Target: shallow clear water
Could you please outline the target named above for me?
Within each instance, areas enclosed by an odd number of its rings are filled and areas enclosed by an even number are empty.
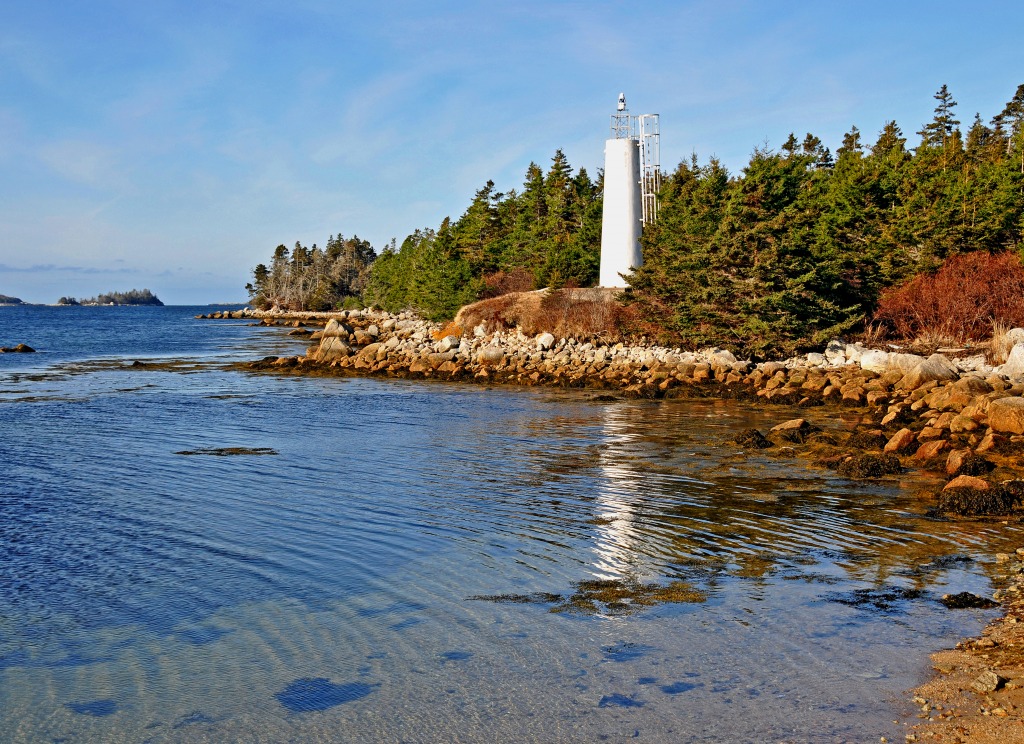
[[[303,348],[279,330],[191,318],[204,308],[0,308],[0,346],[24,342],[46,353],[0,358],[0,741],[338,741],[863,741],[900,735],[892,720],[906,711],[901,693],[928,675],[927,653],[980,628],[986,613],[945,611],[935,600],[946,591],[990,591],[989,554],[1023,542],[1016,526],[926,522],[919,498],[896,482],[856,484],[785,458],[746,454],[720,444],[739,428],[776,424],[789,412],[713,402],[596,401],[588,393],[393,381],[252,376],[223,369],[220,362]],[[590,602],[585,581],[620,587],[679,582],[684,602],[637,606]],[[876,603],[856,604],[856,590],[920,589],[916,599],[869,594]],[[235,447],[276,453],[223,456],[180,453]],[[183,361],[179,364],[131,367],[134,359]]]

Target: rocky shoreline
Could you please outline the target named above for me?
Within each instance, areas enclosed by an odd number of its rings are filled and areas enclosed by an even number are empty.
[[[948,475],[943,511],[960,514],[1011,514],[1020,506],[1024,488],[1024,329],[1005,364],[992,367],[982,355],[922,355],[883,351],[833,340],[823,351],[785,360],[755,363],[718,348],[696,351],[561,338],[545,333],[530,337],[516,331],[489,332],[482,326],[466,330],[456,321],[442,326],[406,314],[392,315],[374,311],[274,314],[245,309],[196,317],[246,319],[260,324],[292,327],[290,334],[314,341],[301,356],[270,357],[244,365],[248,370],[288,374],[357,375],[584,388],[628,398],[722,398],[806,408],[808,423],[819,412],[832,419],[836,408],[859,414],[860,422],[851,432],[822,432],[811,423],[795,431],[772,431],[765,439],[766,444],[809,445],[805,454],[856,476],[909,467],[930,470]],[[847,457],[870,456],[859,468],[834,458],[845,450]],[[1021,493],[1007,483],[1021,479]]]
[[[784,421],[767,432],[748,430],[736,440],[747,450],[776,448],[852,478],[877,478],[913,471],[929,474],[940,484],[938,492],[924,495],[930,512],[949,518],[995,518],[1017,522],[1024,516],[1024,329],[1009,332],[1014,343],[1007,362],[997,367],[967,350],[924,356],[832,341],[820,352],[786,360],[755,363],[718,348],[694,352],[655,346],[632,346],[593,339],[557,338],[548,332],[531,337],[514,330],[491,332],[483,326],[463,329],[458,320],[442,326],[405,314],[356,311],[333,313],[265,313],[246,309],[196,317],[244,319],[264,325],[293,327],[290,333],[313,341],[304,355],[273,357],[241,365],[246,371],[306,375],[378,376],[592,389],[602,398],[722,398],[806,408],[805,417]],[[1004,557],[1015,567],[1009,588],[996,593],[1005,613],[986,628],[982,639],[962,642],[956,651],[936,655],[940,675],[915,692],[927,715],[908,732],[906,740],[1024,742],[1024,568],[1015,555]],[[837,416],[853,422],[836,427]]]

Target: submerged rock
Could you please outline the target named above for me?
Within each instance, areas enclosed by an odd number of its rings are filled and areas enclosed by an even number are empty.
[[[771,432],[774,436],[792,443],[803,444],[810,435],[821,430],[817,427],[812,425],[806,420],[802,418],[797,418],[785,422],[776,426],[772,427]]]
[[[280,704],[289,711],[297,713],[321,711],[365,697],[372,693],[376,686],[360,682],[334,683],[325,678],[301,678],[292,682],[283,690],[274,695]]]
[[[767,438],[758,430],[753,427],[744,431],[735,438],[734,442],[744,447],[756,449],[765,449],[774,446],[772,442]]]
[[[998,603],[990,599],[973,594],[965,591],[954,594],[944,594],[940,601],[943,605],[950,609],[990,609],[998,606]]]

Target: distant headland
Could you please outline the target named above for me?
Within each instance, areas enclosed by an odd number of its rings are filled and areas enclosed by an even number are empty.
[[[0,306],[7,305],[20,305],[24,304],[22,300],[18,298],[4,295],[0,294]]]
[[[64,306],[85,305],[93,306],[100,305],[164,306],[164,303],[148,289],[139,290],[133,289],[126,292],[110,292],[101,294],[96,297],[79,299],[72,297],[61,297],[56,304]]]

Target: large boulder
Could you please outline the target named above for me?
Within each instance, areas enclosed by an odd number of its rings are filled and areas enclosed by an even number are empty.
[[[436,345],[437,352],[444,353],[459,347],[461,342],[461,338],[453,335],[447,335],[440,340]]]
[[[1004,335],[1006,342],[1012,346],[1017,344],[1024,343],[1024,328],[1016,327],[1008,330]]]
[[[890,353],[887,360],[889,369],[899,370],[905,373],[909,371],[925,360],[925,358],[919,355],[906,353]]]
[[[733,353],[724,349],[714,349],[710,355],[710,360],[712,364],[717,363],[723,366],[729,367],[738,361]]]
[[[939,410],[962,410],[980,397],[992,392],[993,388],[991,384],[977,377],[965,377],[955,382],[932,392],[926,398],[927,404],[932,408]]]
[[[775,437],[790,442],[799,444],[803,444],[811,434],[818,432],[820,429],[801,418],[796,418],[782,423],[771,428],[771,434]]]
[[[1024,398],[1016,397],[1008,397],[995,400],[989,404],[987,412],[989,425],[995,433],[1024,434]]]
[[[1024,342],[1020,343],[1016,343],[1011,350],[1006,361],[1002,366],[998,368],[999,372],[1007,377],[1014,378],[1024,377]]]
[[[881,374],[887,371],[889,367],[889,353],[882,350],[867,350],[860,354],[859,361],[861,368],[865,370]]]
[[[934,354],[930,357],[923,360],[907,372],[896,386],[903,390],[914,390],[929,382],[954,380],[958,378],[958,372],[945,356]]]
[[[358,356],[364,359],[371,359],[375,358],[382,347],[382,344],[378,342],[368,344],[358,351]]]
[[[322,339],[316,354],[316,360],[320,362],[329,362],[348,357],[351,353],[351,347],[338,336],[327,336]]]
[[[347,339],[351,332],[351,328],[341,323],[332,317],[327,323],[321,334],[321,338],[334,337]]]
[[[487,366],[494,366],[499,365],[504,361],[505,357],[504,351],[501,347],[494,345],[488,345],[481,349],[476,357],[479,364]]]
[[[824,353],[826,360],[831,364],[835,366],[845,365],[846,361],[846,344],[839,340],[832,340],[826,346]]]

